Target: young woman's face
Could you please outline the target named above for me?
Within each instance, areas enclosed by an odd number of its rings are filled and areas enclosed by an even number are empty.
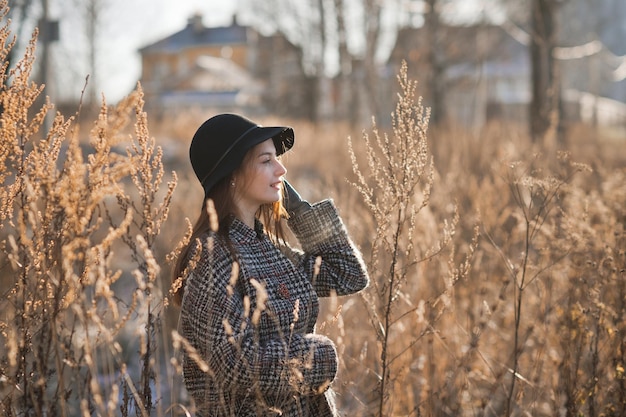
[[[283,177],[287,171],[277,157],[275,147],[271,138],[250,149],[251,154],[249,159],[241,174],[241,178],[235,178],[235,189],[236,203],[239,209],[243,211],[255,213],[261,205],[275,202],[280,200],[282,193],[282,181]]]

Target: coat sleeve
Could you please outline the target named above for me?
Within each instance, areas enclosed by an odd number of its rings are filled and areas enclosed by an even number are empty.
[[[325,391],[337,375],[337,354],[333,342],[324,336],[312,334],[271,335],[264,344],[259,342],[257,324],[254,319],[255,302],[247,309],[243,294],[256,289],[244,282],[231,285],[232,260],[215,245],[215,249],[201,258],[187,279],[181,313],[183,331],[185,336],[208,366],[212,384],[219,386],[219,391],[249,395],[260,395],[267,399],[284,398],[298,393],[302,395],[316,395]],[[198,376],[198,384],[206,380],[206,375]],[[260,294],[251,294],[250,299],[257,300]],[[194,381],[185,381],[192,386]],[[245,280],[240,274],[239,280]]]
[[[294,254],[296,261],[305,271],[311,279],[318,296],[328,296],[332,294],[343,295],[354,293],[364,289],[369,283],[369,278],[361,254],[351,240],[332,200],[324,200],[314,205],[309,210],[294,218],[290,219],[288,223],[301,245],[304,253],[300,254]],[[321,257],[321,263],[316,267],[316,260]]]

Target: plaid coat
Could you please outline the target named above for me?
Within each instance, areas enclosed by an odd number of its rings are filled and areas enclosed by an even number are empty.
[[[325,336],[314,334],[319,308],[318,296],[343,295],[354,293],[367,287],[369,279],[360,254],[351,241],[332,201],[324,200],[287,223],[301,244],[302,252],[286,247],[281,251],[263,234],[259,234],[237,219],[233,220],[229,230],[230,243],[220,234],[207,235],[203,241],[201,256],[187,277],[181,309],[181,328],[183,335],[195,350],[186,349],[183,368],[185,384],[197,407],[197,415],[202,417],[243,416],[336,416],[336,411],[329,387],[337,372],[337,354],[333,342]]]

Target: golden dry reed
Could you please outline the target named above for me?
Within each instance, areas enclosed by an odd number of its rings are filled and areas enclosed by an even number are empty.
[[[514,124],[494,121],[478,131],[429,126],[429,116],[404,65],[398,75],[398,97],[390,126],[373,120],[370,128],[356,134],[344,125],[310,125],[296,119],[297,149],[285,158],[290,178],[310,201],[333,196],[357,245],[362,249],[373,282],[361,296],[325,299],[317,330],[335,340],[340,357],[339,378],[333,385],[339,409],[348,416],[626,416],[626,159],[621,136],[584,126],[570,126],[556,151],[533,141]],[[192,415],[195,408],[182,388],[180,354],[183,350],[205,370],[211,372],[200,353],[176,332],[177,309],[168,302],[177,288],[162,285],[183,243],[190,239],[191,217],[195,216],[203,197],[183,152],[167,159],[150,135],[140,87],[113,108],[103,101],[99,115],[86,129],[78,114],[66,119],[41,97],[42,87],[30,81],[35,57],[36,33],[19,62],[6,62],[14,42],[7,25],[0,28],[0,182],[0,414],[8,416],[133,416]],[[188,147],[190,126],[197,126],[205,117],[193,121],[187,116],[163,121],[156,137],[171,149]],[[251,324],[268,311],[243,300]],[[179,172],[166,181],[165,164]],[[255,281],[255,288],[262,299],[264,287]],[[302,375],[293,373],[294,385]],[[0,6],[6,16],[6,0]]]
[[[0,414],[7,416],[84,416],[151,415],[157,401],[152,394],[159,388],[156,342],[164,301],[157,283],[160,267],[153,251],[162,224],[167,216],[177,177],[165,184],[161,150],[149,135],[140,88],[112,109],[103,102],[97,119],[84,141],[75,117],[65,118],[48,102],[37,108],[36,103],[43,88],[30,81],[35,55],[36,35],[30,42],[22,59],[9,69],[6,58],[13,45],[7,22],[0,32],[3,60],[0,97],[1,112],[0,117],[0,236],[1,254],[0,343],[3,347],[0,356]],[[44,129],[45,117],[53,118],[49,130]],[[7,8],[5,1],[2,5],[4,23]]]

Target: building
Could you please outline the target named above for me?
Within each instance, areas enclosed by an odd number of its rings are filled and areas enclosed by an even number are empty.
[[[480,127],[492,119],[496,119],[526,123],[531,99],[531,68],[528,34],[516,27],[484,24],[479,25],[457,26],[441,24],[434,57],[447,121],[458,125]],[[618,89],[621,84],[605,76],[604,84],[600,84],[601,72],[597,69],[604,58],[602,54],[593,54],[575,59],[559,58],[561,89],[562,116],[565,122],[581,122],[609,126],[626,126],[626,104],[608,97],[607,91]],[[433,93],[431,72],[433,55],[429,51],[433,40],[424,27],[400,29],[388,63],[392,72],[397,70],[402,60],[407,62],[410,78],[419,80],[418,93],[424,97],[426,106],[431,102]],[[596,79],[596,86],[590,87],[588,79]],[[569,48],[562,48],[558,51],[562,54]]]
[[[300,50],[281,35],[264,36],[254,29],[237,23],[235,18],[230,26],[208,28],[204,26],[201,15],[197,14],[191,17],[184,29],[139,50],[142,64],[141,83],[145,96],[146,109],[157,115],[167,112],[179,112],[194,108],[219,111],[243,111],[247,114],[260,114],[269,113],[294,115],[300,109],[304,112],[308,101],[305,79],[301,67]]]

